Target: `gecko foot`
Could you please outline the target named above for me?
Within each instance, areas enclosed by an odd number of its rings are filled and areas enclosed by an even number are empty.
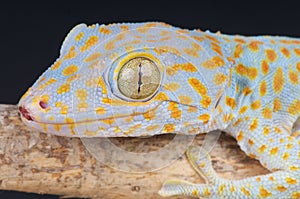
[[[188,159],[195,171],[199,174],[206,180],[207,184],[195,184],[181,180],[167,180],[163,185],[159,193],[162,196],[187,195],[190,196],[207,198],[208,197],[212,197],[214,193],[218,186],[217,185],[221,179],[217,175],[211,164],[211,160],[207,152],[203,149],[197,146],[193,146],[188,149],[187,154]]]

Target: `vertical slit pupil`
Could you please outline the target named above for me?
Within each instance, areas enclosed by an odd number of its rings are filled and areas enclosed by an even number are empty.
[[[138,88],[138,93],[140,93],[140,89],[142,88],[140,88],[142,84],[142,74],[141,67],[142,69],[142,65],[140,62],[139,67],[139,75]]]

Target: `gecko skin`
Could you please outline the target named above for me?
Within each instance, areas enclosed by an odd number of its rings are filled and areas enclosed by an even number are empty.
[[[300,144],[299,131],[300,101],[300,40],[286,37],[264,36],[253,37],[233,36],[195,30],[191,31],[177,28],[163,23],[127,23],[122,24],[98,25],[87,26],[83,24],[77,25],[68,35],[63,43],[59,57],[55,62],[35,83],[24,95],[19,102],[19,107],[24,123],[43,132],[62,136],[77,137],[119,137],[140,136],[169,133],[195,134],[204,133],[217,129],[224,131],[233,136],[246,154],[257,159],[273,173],[237,180],[223,179],[217,176],[207,155],[197,147],[192,147],[188,150],[187,155],[194,169],[207,180],[207,184],[194,184],[179,180],[166,181],[159,193],[164,196],[179,195],[187,195],[206,198],[300,198]]]

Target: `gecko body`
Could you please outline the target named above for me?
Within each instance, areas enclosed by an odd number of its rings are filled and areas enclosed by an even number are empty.
[[[208,198],[225,198],[229,197],[248,198],[300,198],[300,140],[299,136],[300,96],[300,40],[286,37],[264,36],[253,37],[233,36],[195,30],[191,31],[174,27],[167,24],[154,22],[155,23],[143,23],[100,25],[88,26],[81,24],[72,29],[64,41],[58,58],[22,97],[18,105],[24,123],[43,132],[62,136],[75,137],[134,137],[168,133],[199,134],[219,129],[233,136],[246,154],[257,159],[267,168],[273,172],[271,174],[247,178],[235,181],[219,178],[212,167],[208,154],[193,146],[187,153],[189,160],[197,172],[205,177],[207,184],[194,184],[179,180],[166,181],[159,193],[164,196],[177,195],[187,195]]]

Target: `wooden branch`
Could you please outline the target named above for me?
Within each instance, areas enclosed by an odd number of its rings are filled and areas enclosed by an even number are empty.
[[[183,156],[169,166],[157,171],[139,174],[118,171],[104,165],[95,160],[85,149],[80,139],[53,136],[37,132],[26,127],[20,120],[16,106],[12,105],[0,105],[0,190],[12,190],[37,193],[54,194],[66,197],[107,198],[161,198],[157,193],[164,181],[171,178],[177,178],[197,183],[204,183],[203,179],[192,169],[185,156]],[[268,173],[269,172],[260,165],[259,162],[248,157],[240,150],[234,139],[224,134],[223,133],[217,144],[211,153],[214,167],[221,177],[235,179],[239,179],[251,176]],[[158,143],[164,145],[169,142],[171,134],[144,139],[134,138],[117,138],[111,139],[126,148],[131,148],[137,145],[136,143],[147,143],[148,148],[143,150],[152,150],[158,147]],[[194,139],[194,144],[200,145],[205,135],[199,135]]]

